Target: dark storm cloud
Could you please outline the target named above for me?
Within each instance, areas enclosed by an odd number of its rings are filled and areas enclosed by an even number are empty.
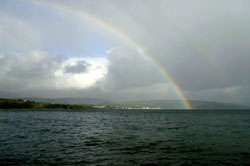
[[[73,73],[71,74],[83,73],[87,70],[90,65],[90,64],[84,61],[79,61],[74,65],[69,65],[65,66],[64,71],[66,73]]]
[[[149,85],[163,81],[163,79],[160,73],[156,67],[152,65],[152,62],[147,59],[143,56],[140,56],[136,50],[129,48],[116,48],[111,51],[108,55],[108,59],[110,63],[109,67],[109,71],[107,76],[106,79],[106,86],[111,88],[118,89],[125,89],[132,88]]]

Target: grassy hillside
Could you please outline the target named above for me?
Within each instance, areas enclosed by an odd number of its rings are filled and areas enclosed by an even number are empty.
[[[105,100],[93,98],[23,98],[24,100],[35,101],[35,102],[48,103],[65,104],[69,104],[86,105],[98,105],[109,104],[110,102]]]
[[[19,99],[0,99],[0,109],[59,109],[57,108],[66,109],[88,109],[92,108],[91,106],[87,105],[79,105],[73,104],[75,105],[67,104],[60,104],[44,103],[31,101]]]

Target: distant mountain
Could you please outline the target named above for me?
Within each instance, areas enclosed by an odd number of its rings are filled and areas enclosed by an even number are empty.
[[[92,105],[98,105],[109,104],[109,102],[104,100],[92,98],[23,98],[30,101],[33,101],[47,103],[64,104],[75,104]]]
[[[117,102],[116,105],[134,107],[140,108],[147,107],[152,108],[171,109],[181,109],[183,108],[183,104],[182,101],[178,100],[149,100],[147,101],[141,101],[121,102]],[[191,100],[190,103],[191,104],[193,109],[246,109],[248,108],[240,105],[239,105],[227,103],[213,102],[201,101]]]
[[[249,109],[249,107],[244,106],[236,104],[228,103],[216,102],[200,101],[193,101],[191,100],[190,102],[193,108],[196,109]]]
[[[26,98],[26,101],[27,100],[46,103],[65,104],[79,104],[88,105],[103,106],[99,108],[124,108],[122,109],[131,108],[142,108],[167,109],[182,109],[183,105],[182,101],[178,100],[155,100],[135,101],[120,101],[120,102],[101,100],[103,99],[89,98]],[[192,105],[193,109],[249,109],[249,108],[239,105],[227,103],[214,102],[191,100],[190,103]]]

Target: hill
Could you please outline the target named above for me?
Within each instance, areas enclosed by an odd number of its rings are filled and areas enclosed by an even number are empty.
[[[46,103],[31,101],[23,99],[0,99],[0,109],[59,109],[57,108],[64,109],[89,109],[93,107],[87,105],[83,105],[61,104],[56,104]]]
[[[178,100],[153,100],[131,101],[106,101],[101,99],[89,98],[29,98],[28,100],[39,102],[47,103],[64,104],[80,104],[91,105],[97,108],[120,108],[124,109],[135,108],[140,109],[138,108],[147,109],[183,109],[183,105],[182,101]],[[240,105],[228,103],[214,102],[191,100],[190,103],[192,105],[193,109],[246,109],[248,108]]]
[[[181,109],[183,108],[183,104],[182,101],[178,100],[147,100],[145,101],[134,101],[128,102],[130,101],[122,102],[118,102],[114,105],[121,106],[131,107],[140,108],[145,108],[164,109]],[[193,109],[246,109],[248,108],[240,105],[239,105],[227,103],[214,102],[202,101],[191,100],[190,103],[191,104]]]
[[[24,98],[22,99],[32,101],[46,103],[64,104],[72,104],[89,105],[97,105],[110,104],[110,102],[105,100],[93,98]]]

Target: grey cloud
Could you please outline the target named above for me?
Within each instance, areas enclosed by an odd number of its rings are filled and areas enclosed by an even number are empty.
[[[248,22],[250,13],[248,7],[250,2],[246,0],[241,0],[237,1],[231,0],[224,0],[219,2],[214,0],[210,1],[201,1],[197,0],[187,1],[183,0],[179,1],[129,1],[119,2],[110,0],[96,4],[94,1],[89,1],[82,6],[78,4],[77,8],[81,8],[97,17],[114,26],[147,49],[150,53],[163,67],[167,69],[182,89],[192,91],[198,91],[204,89],[224,88],[232,86],[250,84],[246,71],[249,70],[248,64],[250,57],[246,55],[249,51],[248,43],[250,43],[249,29],[250,29]],[[155,82],[159,82],[158,78]]]
[[[230,92],[238,95],[242,103],[247,103],[246,99],[250,97],[249,93],[250,79],[248,72],[250,68],[250,46],[249,24],[250,14],[250,1],[246,0],[211,0],[207,1],[193,0],[188,1],[184,0],[173,1],[163,0],[137,0],[120,1],[114,0],[100,1],[82,0],[61,1],[57,3],[63,3],[67,6],[86,12],[93,16],[114,27],[125,36],[145,49],[149,55],[165,68],[188,97],[194,99],[232,101]],[[1,29],[1,52],[12,47],[29,49],[28,45],[34,42],[37,47],[47,45],[51,48],[66,48],[66,51],[76,49],[82,51],[84,55],[88,55],[81,47],[89,47],[88,41],[101,41],[106,44],[108,48],[115,47],[115,51],[107,55],[110,64],[108,73],[105,79],[99,82],[97,86],[84,91],[83,96],[115,98],[122,98],[123,96],[141,98],[151,94],[153,98],[164,98],[173,97],[173,92],[161,89],[169,84],[160,73],[158,68],[149,61],[139,56],[135,49],[124,39],[93,22],[75,17],[73,19],[67,18],[64,23],[48,28],[41,27],[41,35],[32,35],[28,33],[33,21],[23,22],[13,17],[8,21],[8,12],[0,19]],[[35,76],[49,77],[51,72],[57,64],[55,58],[51,64],[49,58],[44,63],[46,67],[39,63],[27,67],[25,61],[21,61],[7,74],[12,78],[5,81],[9,84],[22,77],[32,81],[35,85]],[[77,64],[72,66],[66,66],[64,72],[71,74],[85,72],[89,67],[84,64]],[[0,60],[0,70],[7,69],[7,64],[14,63],[7,59],[14,55],[9,55]],[[25,30],[23,34],[28,35],[28,40],[22,45],[22,41],[15,39],[22,38],[21,30]],[[81,38],[87,37],[84,41],[75,38],[81,32]],[[58,28],[66,22],[73,26]],[[92,29],[99,34],[93,36],[89,35]],[[15,19],[20,27],[15,29]],[[32,34],[39,34],[34,27]],[[151,87],[157,87],[163,92],[157,90]],[[69,93],[74,97],[75,92]]]
[[[55,71],[65,59],[65,57],[62,57],[50,55],[44,52],[34,51],[35,52],[23,53],[25,54],[11,53],[5,54],[0,60],[0,75],[1,81],[0,86],[0,90],[21,90],[19,89],[26,90],[30,90],[35,88],[41,89],[49,87],[53,81],[54,77],[54,73]]]
[[[21,20],[13,16],[8,14],[1,11],[0,12],[0,51],[9,51],[9,50],[13,51],[27,49],[35,49],[33,48],[40,46],[40,42],[36,39],[39,39],[39,34],[36,28],[26,20]]]
[[[78,61],[77,64],[73,65],[69,65],[64,68],[64,72],[67,73],[77,74],[78,73],[83,73],[87,70],[90,65],[90,64],[84,61]]]
[[[64,59],[63,57],[53,56],[43,52],[31,52],[29,53],[20,54],[18,53],[8,53],[4,55],[0,62],[1,67],[5,73],[8,77],[18,78],[29,79],[41,78],[46,77],[53,73],[53,72],[59,65],[63,60]]]
[[[110,63],[109,67],[109,71],[105,81],[105,86],[112,89],[123,89],[132,88],[149,85],[163,81],[163,79],[159,72],[156,70],[155,66],[152,65],[150,61],[141,56],[138,52],[133,49],[129,48],[117,48],[107,55]]]

